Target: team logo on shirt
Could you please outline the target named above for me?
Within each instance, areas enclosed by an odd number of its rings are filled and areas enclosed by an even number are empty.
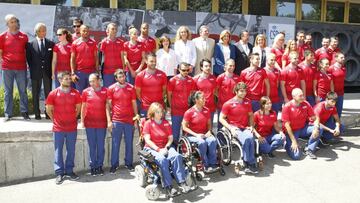
[[[306,106],[304,106],[301,108],[305,109],[308,107]]]
[[[160,73],[155,75],[160,76],[163,74]]]
[[[165,123],[164,126],[169,126],[169,124],[167,123]]]

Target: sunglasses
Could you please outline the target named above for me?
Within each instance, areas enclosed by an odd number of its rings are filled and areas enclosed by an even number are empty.
[[[62,36],[64,34],[55,34],[58,36]]]
[[[82,25],[73,25],[73,28],[78,28]]]
[[[191,70],[189,69],[180,69],[180,71],[185,72],[189,72]]]

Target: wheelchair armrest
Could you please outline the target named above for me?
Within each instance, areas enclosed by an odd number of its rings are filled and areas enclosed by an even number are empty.
[[[151,153],[144,150],[140,150],[139,152],[138,150],[138,155],[142,157],[148,161],[149,161],[153,162],[155,159],[155,158]]]

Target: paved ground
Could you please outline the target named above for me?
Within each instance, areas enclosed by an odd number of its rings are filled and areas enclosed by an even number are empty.
[[[360,196],[359,190],[360,186],[360,136],[345,136],[343,142],[338,145],[317,151],[318,160],[311,160],[307,158],[300,161],[293,161],[289,160],[284,150],[277,151],[275,159],[265,159],[265,169],[256,176],[243,175],[239,177],[235,176],[231,166],[226,167],[227,174],[223,177],[218,174],[212,174],[209,180],[204,180],[198,183],[201,188],[188,194],[164,201],[173,202],[232,202],[236,200],[245,202],[359,202]],[[0,202],[48,202],[147,202],[145,195],[145,189],[138,186],[134,173],[128,173],[125,169],[121,169],[117,175],[106,174],[102,177],[91,177],[82,173],[80,180],[75,182],[66,180],[61,186],[56,185],[53,179],[3,187],[0,188]]]

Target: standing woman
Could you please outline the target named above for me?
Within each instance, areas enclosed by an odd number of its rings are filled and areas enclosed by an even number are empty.
[[[271,109],[272,107],[272,103],[269,97],[263,96],[260,100],[260,110],[254,113],[254,123],[255,127],[254,134],[258,138],[259,144],[259,149],[260,153],[264,154],[268,154],[269,158],[273,158],[274,156],[272,152],[278,148],[282,146],[285,139],[285,135],[281,130],[281,128],[277,120],[277,113]]]
[[[260,66],[258,67],[264,68],[266,65],[267,55],[270,51],[270,48],[266,46],[266,36],[263,34],[258,34],[256,37],[255,41],[255,45],[254,45],[252,53],[258,53],[260,58]]]
[[[171,126],[168,121],[164,117],[164,109],[160,103],[155,102],[150,105],[147,115],[149,119],[144,123],[143,133],[145,141],[145,145],[144,149],[152,154],[155,158],[155,162],[159,167],[161,171],[162,177],[162,181],[163,185],[167,192],[170,197],[176,196],[178,192],[172,186],[172,176],[170,172],[170,167],[173,175],[179,184],[184,193],[188,192],[190,188],[186,185],[185,178],[185,168],[184,168],[182,156],[171,146],[173,141],[173,137],[172,133]]]
[[[194,77],[194,80],[196,85],[196,89],[202,91],[204,94],[205,101],[205,105],[209,110],[211,114],[211,124],[213,121],[213,119],[216,108],[215,101],[216,90],[217,88],[216,78],[215,76],[211,74],[211,61],[208,59],[202,59],[200,62],[200,67],[201,73],[198,75]]]
[[[315,102],[318,103],[325,100],[326,98],[327,93],[331,91],[333,92],[334,90],[334,85],[332,76],[328,71],[330,63],[328,59],[326,58],[321,58],[318,64],[318,71],[315,75],[313,83],[313,89],[315,98]]]
[[[296,41],[294,40],[289,40],[287,43],[284,53],[281,59],[282,61],[282,66],[281,66],[283,70],[290,62],[289,57],[289,53],[293,51],[297,52],[298,53],[299,53],[298,50],[296,43]],[[301,57],[299,54],[299,58]]]
[[[177,63],[185,62],[189,64],[190,64],[190,75],[193,76],[193,70],[195,66],[196,60],[196,49],[194,44],[192,40],[191,39],[191,33],[188,27],[186,26],[180,26],[177,31],[174,46],[175,53],[177,57]]]
[[[70,32],[63,28],[61,28],[57,30],[57,36],[59,41],[60,42],[55,45],[53,49],[52,68],[52,78],[55,82],[55,88],[59,87],[60,85],[59,81],[56,78],[57,73],[60,72],[67,71],[71,72],[70,62],[71,52],[72,34],[71,36]]]
[[[160,43],[159,45],[160,49],[156,52],[157,62],[157,68],[161,70],[166,73],[168,80],[173,77],[176,73],[177,65],[178,65],[175,52],[174,50],[170,48],[171,42],[170,38],[165,35],[160,38]]]
[[[204,94],[200,91],[196,91],[191,97],[189,101],[191,107],[185,112],[183,121],[182,122],[182,127],[186,135],[190,142],[197,143],[201,158],[202,158],[206,173],[210,171],[217,167],[217,157],[216,152],[217,142],[211,132],[212,126],[209,109],[205,107],[205,101]]]
[[[285,34],[283,33],[279,33],[274,39],[274,41],[270,51],[271,53],[275,54],[276,61],[275,66],[278,70],[281,70],[282,64],[282,56],[284,52],[284,47],[283,49],[285,38]]]
[[[224,72],[224,70],[225,62],[230,58],[234,60],[235,60],[236,56],[236,46],[230,43],[231,38],[231,34],[229,30],[224,30],[220,33],[219,42],[215,45],[214,54],[214,61],[213,72],[216,77],[222,73]]]
[[[143,68],[145,64],[145,49],[144,45],[140,42],[137,41],[138,37],[138,31],[135,27],[131,27],[130,26],[129,31],[130,40],[124,43],[124,64],[127,68],[127,72],[126,76],[127,82],[128,82],[133,85],[134,85],[136,76]]]

